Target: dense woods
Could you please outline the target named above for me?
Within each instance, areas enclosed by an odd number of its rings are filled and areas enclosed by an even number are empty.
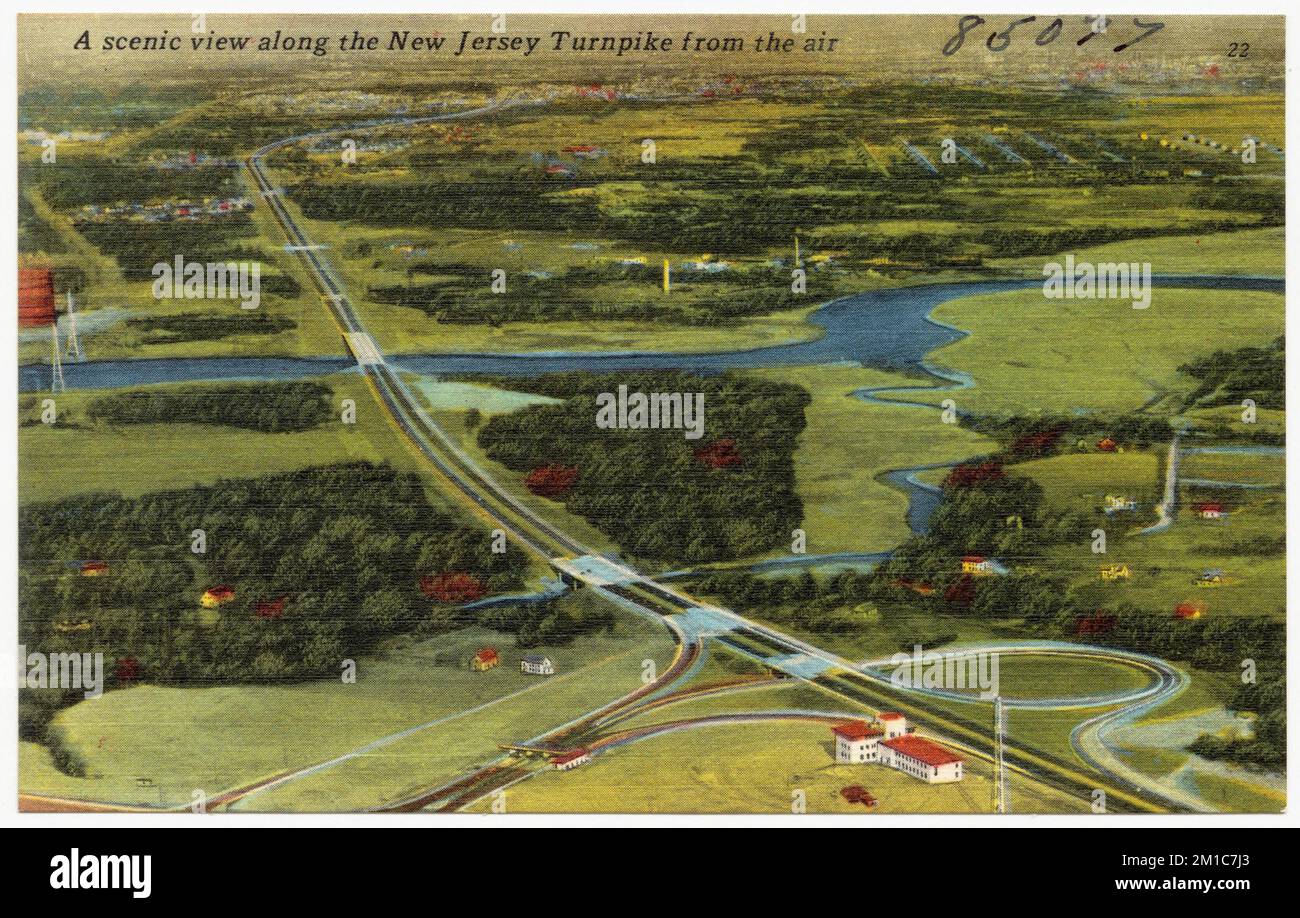
[[[270,433],[306,430],[324,423],[332,417],[331,389],[315,381],[212,384],[119,392],[95,399],[87,406],[90,419],[115,424],[191,423],[219,425]]]
[[[795,492],[793,453],[810,396],[798,387],[741,378],[730,374],[706,377],[672,372],[608,375],[560,374],[527,381],[504,380],[497,383],[566,399],[562,405],[537,405],[489,420],[478,432],[478,441],[490,457],[525,476],[546,465],[578,469],[561,497],[568,510],[587,519],[630,555],[658,562],[705,562],[755,555],[788,542],[802,519],[802,504]],[[616,391],[620,384],[641,392],[703,392],[706,430],[701,440],[686,440],[682,430],[621,430],[596,427],[597,394]],[[722,469],[695,456],[700,447],[728,438],[743,461]]]
[[[1187,399],[1187,405],[1207,405],[1240,404],[1243,399],[1250,398],[1261,408],[1283,409],[1285,405],[1285,338],[1279,337],[1268,346],[1240,348],[1232,351],[1219,350],[1206,357],[1191,362],[1180,367],[1180,371],[1194,377],[1199,384]]]
[[[65,500],[24,505],[20,512],[19,642],[44,652],[103,652],[110,688],[137,680],[165,684],[243,683],[339,677],[341,661],[372,651],[383,638],[405,632],[455,627],[461,622],[420,591],[420,578],[450,573],[471,574],[491,595],[519,587],[525,560],[519,552],[493,554],[488,532],[439,511],[428,503],[420,477],[382,465],[356,463],[313,468],[287,474],[221,481],[211,486],[157,492],[134,498],[92,493]],[[24,730],[40,734],[56,701],[43,697],[53,693],[22,691]],[[204,592],[218,586],[230,586],[234,597],[215,608],[203,607]],[[82,576],[82,562],[105,561],[108,570],[98,576]],[[195,530],[203,530],[204,552],[194,553]]]

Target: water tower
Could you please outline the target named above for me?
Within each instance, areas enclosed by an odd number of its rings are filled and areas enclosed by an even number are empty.
[[[46,268],[19,268],[18,310],[18,323],[20,328],[34,328],[54,324],[56,320],[53,270]]]

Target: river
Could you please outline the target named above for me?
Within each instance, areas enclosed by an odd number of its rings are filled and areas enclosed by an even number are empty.
[[[867,367],[925,373],[934,382],[858,390],[854,395],[867,401],[904,408],[933,407],[921,403],[879,398],[878,393],[940,388],[966,388],[973,384],[971,377],[929,364],[931,353],[965,336],[966,332],[930,318],[933,311],[942,304],[962,297],[1033,288],[1043,283],[1036,277],[880,289],[850,295],[827,303],[812,313],[809,321],[825,330],[817,340],[738,351],[681,354],[670,352],[554,352],[502,354],[439,354],[391,356],[388,363],[402,370],[425,375],[478,373],[511,376],[530,376],[569,371],[610,372],[669,369],[711,373],[725,370],[851,362]],[[251,381],[297,379],[358,370],[352,359],[327,357],[209,357],[102,361],[64,364],[64,376],[68,389],[101,389],[161,383],[231,380]],[[928,465],[894,470],[885,476],[888,482],[909,494],[908,523],[914,532],[924,532],[927,518],[939,499],[938,489],[915,479],[917,473],[937,466]],[[1160,275],[1152,277],[1153,286],[1285,292],[1284,279],[1252,276]],[[46,391],[50,380],[49,364],[36,363],[19,366],[20,392]]]

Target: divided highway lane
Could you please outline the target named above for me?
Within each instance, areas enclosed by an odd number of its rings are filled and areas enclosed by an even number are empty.
[[[267,154],[305,140],[350,134],[387,125],[412,124],[470,118],[517,105],[541,105],[546,101],[507,100],[473,109],[419,119],[399,118],[299,135],[268,144],[249,156],[245,164],[296,254],[302,258],[350,347],[356,336],[365,336],[366,346],[353,352],[358,365],[392,420],[435,467],[485,517],[543,560],[594,554],[592,550],[540,518],[472,462],[420,406],[403,379],[386,363],[382,351],[369,335],[328,262],[294,220],[264,170],[263,160]],[[858,667],[850,661],[721,608],[700,603],[686,595],[635,573],[631,583],[604,588],[639,610],[668,622],[671,613],[699,606],[733,623],[736,628],[759,634],[784,650],[813,657],[836,669],[863,676]],[[659,680],[611,703],[588,718],[606,716],[632,704],[680,676],[683,668],[673,665]],[[700,635],[684,637],[679,629],[670,625],[678,644],[678,660],[695,658],[702,643]],[[452,785],[457,801],[476,798],[474,775]],[[407,807],[419,801],[425,806],[447,798],[437,790],[403,803]],[[499,763],[480,773],[486,784],[496,784],[503,775]],[[1140,789],[1160,800],[1159,790],[1150,785]],[[1076,789],[1077,774],[1062,782]],[[1149,802],[1134,799],[1139,808],[1152,808]],[[1062,770],[1064,763],[1051,762],[1051,771]],[[1133,789],[1130,780],[1120,780],[1121,785]],[[570,733],[569,728],[560,728],[555,735]],[[1051,775],[1035,775],[1052,783]],[[921,698],[910,707],[921,708]],[[1116,788],[1118,797],[1128,796]]]
[[[294,251],[303,260],[368,383],[394,423],[432,464],[445,480],[458,490],[494,525],[506,530],[517,542],[548,563],[557,557],[588,555],[594,553],[532,512],[472,462],[425,412],[400,375],[388,365],[379,346],[367,332],[331,267],[285,208],[264,169],[263,158],[270,153],[306,139],[357,132],[355,127],[298,136],[266,145],[246,159],[247,168]],[[700,655],[703,646],[698,637],[687,638],[667,615],[691,606],[687,599],[647,593],[637,583],[617,589],[621,597],[644,613],[665,622],[678,646],[674,661],[661,676],[584,717],[534,740],[539,743],[562,740],[583,731],[600,719],[624,709],[677,681]],[[452,783],[383,808],[388,811],[412,811],[439,804],[453,808],[523,774],[503,759]],[[508,102],[425,119],[400,119],[393,123],[414,123],[472,117],[518,103]]]

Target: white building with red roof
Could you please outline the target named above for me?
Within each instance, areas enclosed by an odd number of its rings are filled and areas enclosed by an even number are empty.
[[[872,727],[862,721],[847,721],[832,728],[836,743],[836,761],[840,763],[859,763],[879,761],[879,744],[885,735],[882,730]]]
[[[907,730],[906,718],[901,713],[893,712],[882,712],[876,716],[876,720],[884,731],[886,739],[892,739],[906,734]]]
[[[881,759],[883,763],[929,783],[945,783],[959,781],[963,778],[963,759],[937,743],[911,734],[907,734],[881,742]]]
[[[555,770],[569,770],[591,761],[591,755],[587,749],[579,747],[562,753],[551,758],[550,763]]]
[[[964,773],[964,759],[940,744],[909,733],[905,716],[896,712],[880,712],[873,723],[861,721],[846,721],[832,727],[836,748],[836,763],[878,763],[899,770],[928,783],[948,783],[962,780]]]

